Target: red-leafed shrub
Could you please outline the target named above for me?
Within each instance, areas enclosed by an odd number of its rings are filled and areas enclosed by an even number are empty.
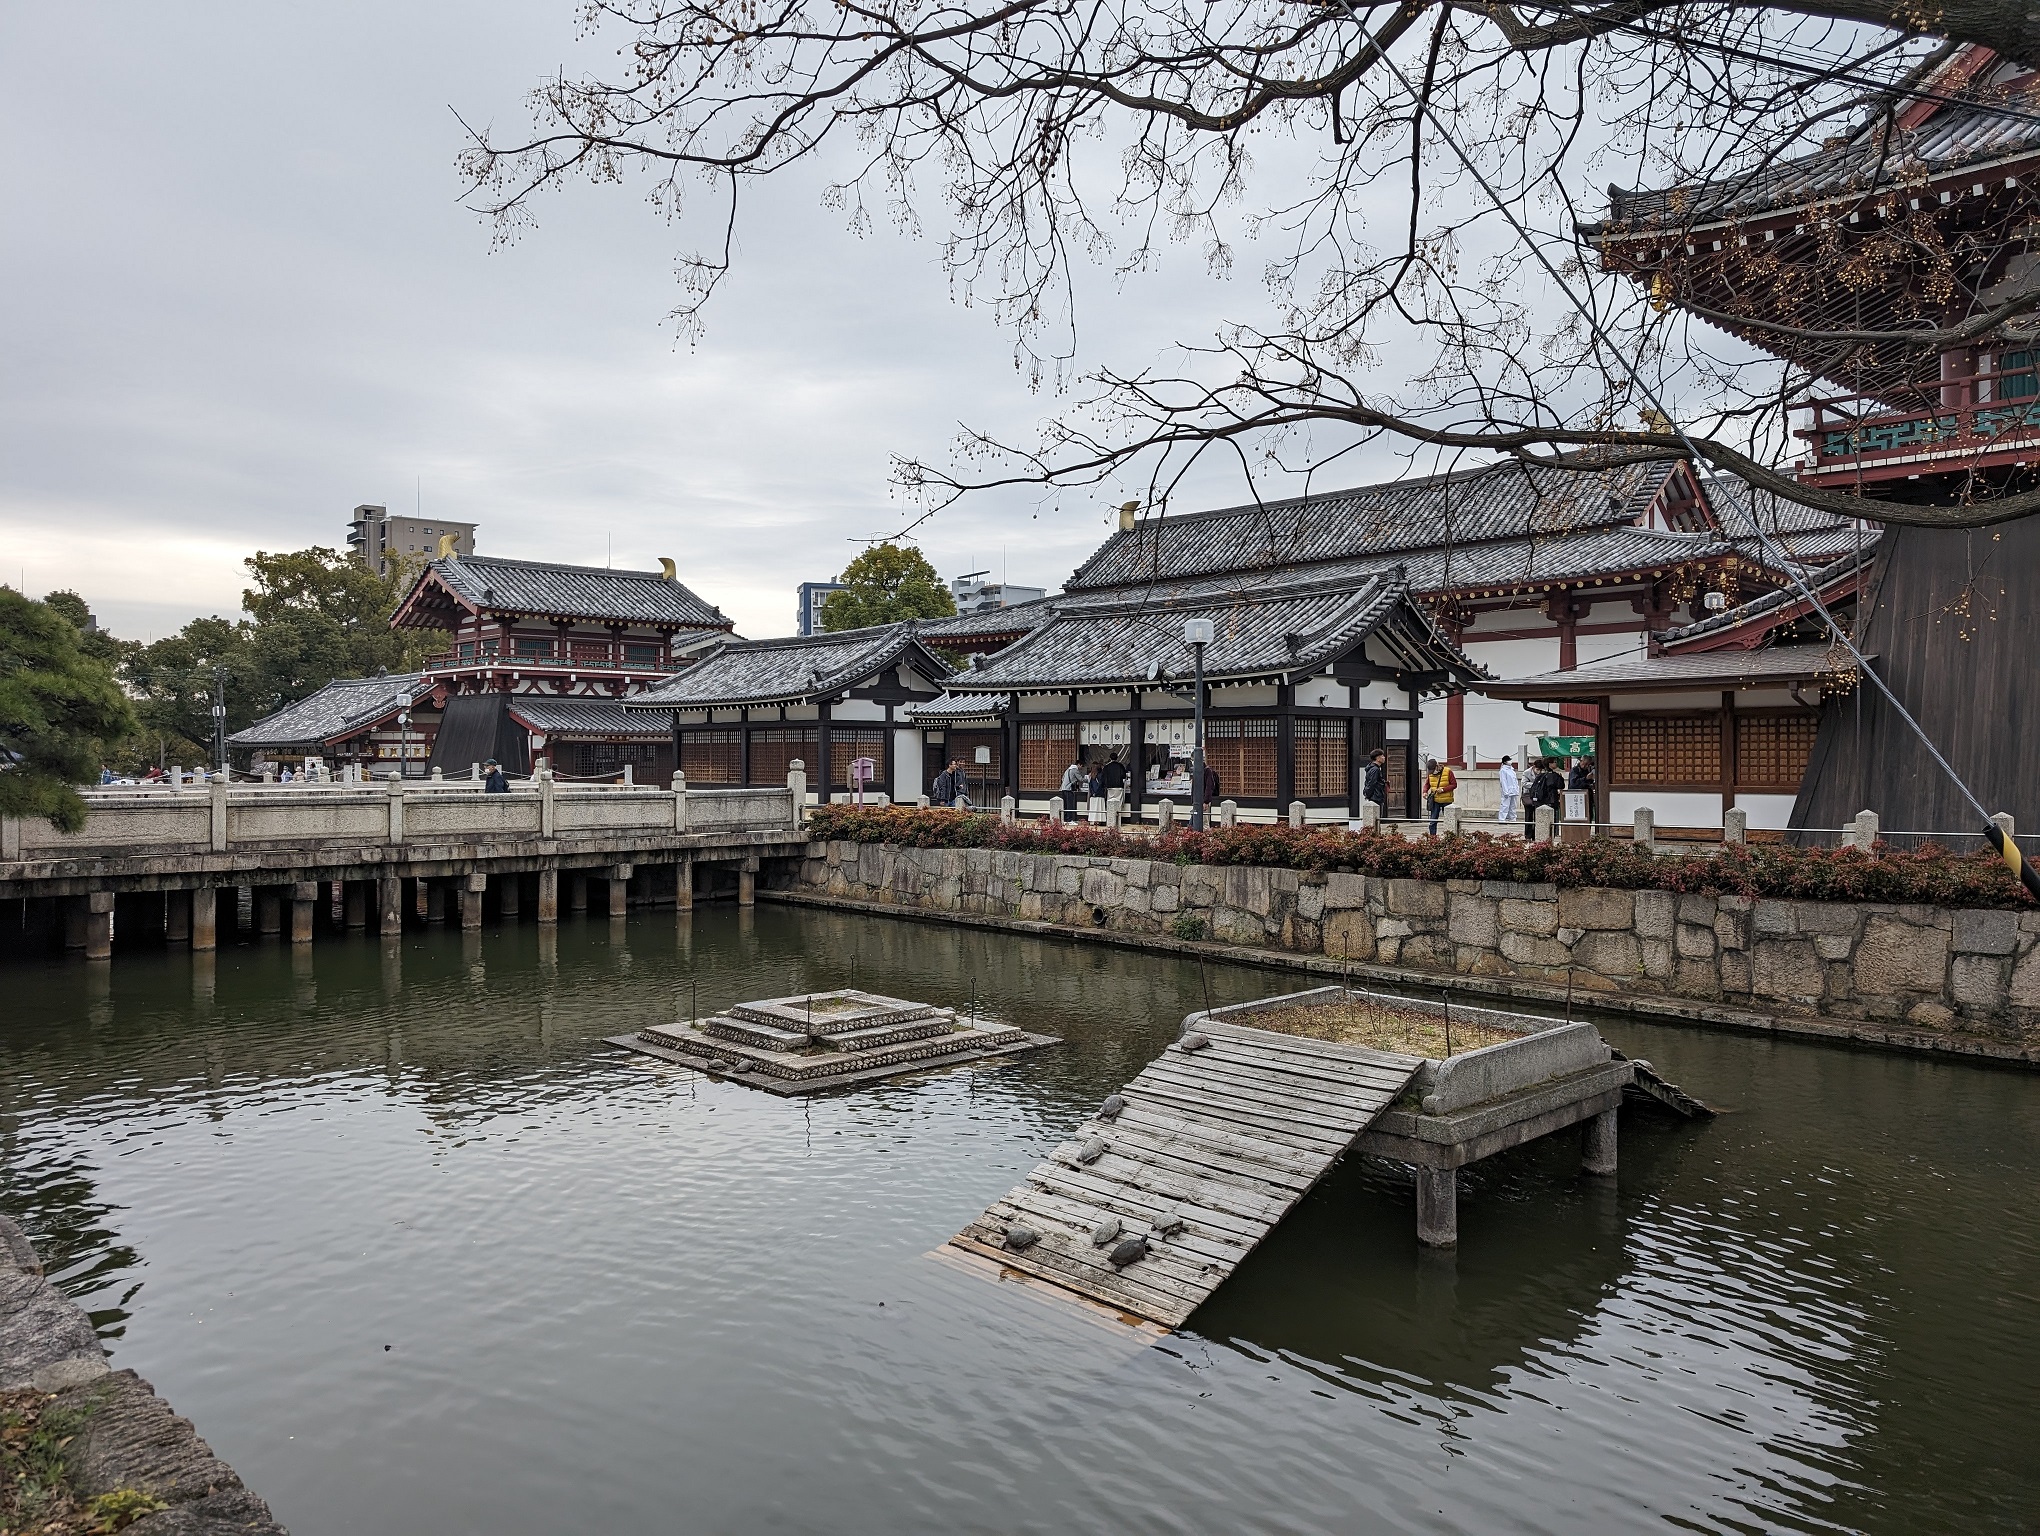
[[[1380,877],[1437,880],[1468,879],[1816,900],[1918,903],[1950,907],[2021,907],[2032,903],[2019,882],[1993,853],[1957,854],[1933,845],[1914,851],[1798,848],[1786,845],[1731,845],[1713,853],[1657,854],[1625,840],[1537,844],[1517,838],[1463,834],[1435,839],[1408,839],[1394,833],[1260,825],[1162,834],[1124,832],[1081,822],[1001,822],[996,816],[934,809],[829,805],[813,810],[809,828],[814,839],[928,848],[987,848],[1029,853],[1160,859],[1183,864],[1263,866],[1309,871],[1341,870]]]

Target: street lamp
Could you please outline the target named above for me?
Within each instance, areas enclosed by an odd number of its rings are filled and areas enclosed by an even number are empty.
[[[397,716],[400,732],[400,743],[398,765],[398,775],[400,779],[408,777],[408,724],[409,718],[408,709],[400,709]]]
[[[218,773],[224,775],[229,772],[226,744],[226,707],[224,697],[225,668],[214,667],[214,688],[211,712],[213,724],[213,753]]]
[[[1193,830],[1205,830],[1207,815],[1206,805],[1204,648],[1215,639],[1215,626],[1209,618],[1189,618],[1184,623],[1183,639],[1193,652],[1194,692],[1193,696],[1194,726],[1192,768],[1193,794],[1191,824]]]

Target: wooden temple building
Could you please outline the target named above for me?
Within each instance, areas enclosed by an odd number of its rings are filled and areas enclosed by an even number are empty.
[[[2034,287],[2031,235],[2040,221],[2040,74],[1971,45],[1944,49],[1825,148],[1719,184],[1615,195],[1606,221],[1585,231],[1605,266],[1784,361],[1806,382],[1793,407],[1806,453],[1792,468],[1802,484],[1921,507],[1971,505],[2040,486],[2040,367],[2028,313],[1979,329],[1959,345],[1935,347],[1905,337],[1982,320]],[[2031,518],[1974,530],[1885,525],[1857,585],[1854,642],[1988,809],[2011,811],[2022,827],[2040,827],[2040,781],[2025,731],[2040,721],[2040,680],[2023,627],[2040,593],[2040,523]],[[1867,807],[1891,830],[1974,833],[1978,817],[1914,732],[1868,681],[1848,690],[1822,689],[1789,822],[1794,829],[1834,829]],[[1669,753],[1631,779],[1641,783],[1694,777]],[[1740,632],[1761,637],[1745,663],[1787,643],[1788,631],[1761,629],[1761,614]],[[1555,684],[1545,698],[1582,692]],[[1668,643],[1665,661],[1688,648]]]
[[[364,776],[381,776],[400,765],[421,773],[438,728],[440,709],[434,684],[422,672],[331,681],[314,693],[229,736],[229,761],[237,771],[254,772],[268,766],[302,772],[313,759],[335,774],[352,767]]]

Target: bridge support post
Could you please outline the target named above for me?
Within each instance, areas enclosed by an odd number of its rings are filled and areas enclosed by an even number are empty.
[[[1618,1111],[1610,1108],[1586,1122],[1583,1151],[1583,1172],[1596,1175],[1614,1175],[1617,1171],[1618,1133]]]
[[[443,923],[446,915],[444,899],[445,891],[443,881],[421,876],[418,881],[419,897],[425,921],[429,924]]]
[[[190,911],[189,937],[191,948],[196,952],[211,952],[217,949],[217,934],[219,895],[216,888],[202,886],[189,893]]]
[[[320,887],[317,882],[295,882],[292,888],[292,907],[289,939],[294,946],[312,943],[316,908]]]
[[[376,883],[378,916],[377,925],[378,933],[384,937],[400,934],[402,926],[402,878],[394,874],[378,876]]]
[[[675,903],[678,911],[691,912],[694,905],[694,860],[690,857],[683,857],[675,863]]]
[[[758,862],[755,855],[745,859],[739,867],[738,876],[738,906],[747,908],[755,906],[757,885]]]
[[[68,950],[83,950],[87,945],[88,908],[88,898],[82,895],[61,898],[63,913],[64,948]]]
[[[464,878],[460,891],[460,925],[463,930],[479,930],[482,925],[483,899],[488,879],[486,872],[471,872]]]
[[[588,906],[588,877],[581,873],[571,873],[569,877],[569,910],[577,914],[586,913]]]
[[[85,957],[89,960],[110,960],[114,923],[115,896],[113,892],[91,892],[84,900],[86,904]]]
[[[1416,1170],[1417,1214],[1417,1236],[1421,1244],[1434,1247],[1449,1247],[1457,1244],[1457,1174],[1455,1169],[1418,1166]]]
[[[350,931],[367,927],[368,885],[360,881],[345,881],[343,898],[344,926]]]
[[[164,893],[165,907],[164,931],[166,943],[177,944],[188,943],[191,939],[194,893],[187,890],[172,890]]]
[[[625,916],[627,912],[628,893],[633,867],[629,864],[618,864],[611,867],[608,878],[608,913],[612,918]]]
[[[542,925],[556,925],[558,918],[559,871],[553,867],[538,872],[537,887],[537,920]]]
[[[498,883],[499,899],[499,912],[504,918],[515,919],[521,915],[521,874],[512,872],[501,876]]]
[[[276,886],[265,886],[257,888],[258,932],[264,938],[278,937],[282,930],[281,891]]]

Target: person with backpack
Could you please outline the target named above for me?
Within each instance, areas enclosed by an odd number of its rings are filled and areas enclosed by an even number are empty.
[[[1554,819],[1561,813],[1564,780],[1552,767],[1549,759],[1539,759],[1529,787],[1524,797],[1525,839],[1534,841],[1537,835],[1536,813],[1539,808],[1549,806],[1554,810]]]
[[[1386,758],[1385,749],[1375,748],[1371,753],[1363,775],[1362,798],[1364,802],[1371,802],[1379,808],[1381,819],[1386,821],[1388,812]]]
[[[1453,803],[1456,797],[1456,778],[1449,764],[1441,764],[1435,759],[1426,759],[1426,794],[1431,836],[1436,837],[1442,809]]]

